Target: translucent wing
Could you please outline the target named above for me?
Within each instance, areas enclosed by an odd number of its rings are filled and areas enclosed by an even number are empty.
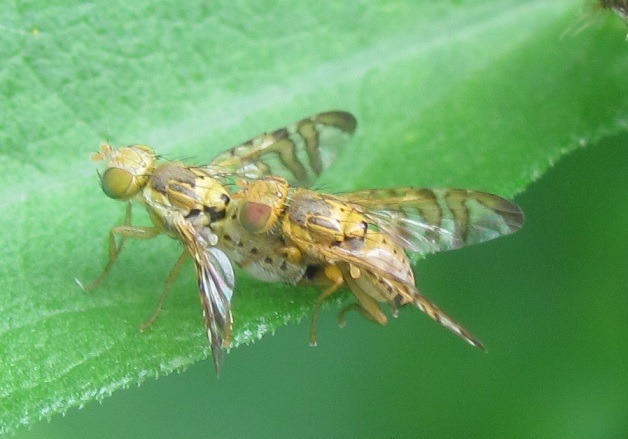
[[[463,326],[457,322],[427,298],[420,293],[415,288],[415,305],[423,312],[443,326],[466,341],[471,345],[480,349],[485,352],[486,350],[485,346],[469,331]]]
[[[235,282],[234,272],[230,260],[222,251],[210,245],[209,240],[188,221],[182,219],[174,223],[193,259],[195,264],[200,296],[214,363],[217,375],[219,375],[223,359],[223,347],[230,345],[231,330],[233,321],[231,310],[231,303]]]
[[[457,248],[494,239],[500,236],[513,233],[520,229],[524,222],[524,214],[518,206],[510,201],[490,193],[461,189],[436,189],[394,188],[396,189],[368,190],[349,193],[344,195],[350,202],[364,207],[367,216],[377,227],[386,232],[398,243],[410,251],[422,253],[430,253]]]
[[[413,277],[404,273],[405,264],[401,264],[400,256],[390,251],[393,247],[370,246],[368,242],[364,242],[364,245],[357,246],[353,239],[328,248],[320,249],[328,260],[340,261],[358,267],[362,273],[356,280],[345,274],[345,281],[353,291],[357,285],[370,296],[368,290],[372,287],[381,290],[377,295],[384,294],[388,296],[387,300],[393,309],[410,302],[431,318],[473,346],[485,351],[484,346],[474,335],[419,292],[413,282]],[[361,281],[371,285],[360,285]]]
[[[331,111],[318,114],[294,123],[270,133],[261,135],[218,155],[208,166],[213,175],[227,174],[245,178],[256,179],[271,175],[281,176],[291,183],[306,187],[329,166],[348,142],[355,130],[357,122],[351,113],[340,111]]]
[[[233,322],[231,310],[231,302],[234,286],[234,273],[230,262],[225,253],[211,246],[205,253],[201,253],[199,258],[194,257],[200,294],[206,325],[208,337],[210,341],[214,363],[217,375],[219,375],[223,359],[223,347],[230,345],[231,330]]]
[[[628,19],[628,1],[624,0],[598,0],[596,7],[605,9],[614,10],[615,13],[625,19]]]

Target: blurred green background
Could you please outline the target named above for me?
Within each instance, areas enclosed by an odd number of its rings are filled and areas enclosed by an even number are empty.
[[[15,438],[107,438],[111,437],[262,438],[266,437],[341,438],[606,438],[628,438],[628,248],[628,136],[623,135],[571,154],[516,199],[526,212],[527,224],[519,234],[468,249],[431,256],[417,266],[419,285],[425,293],[473,331],[489,347],[487,355],[474,350],[412,308],[405,310],[386,327],[379,327],[352,315],[345,329],[335,326],[335,308],[322,312],[318,348],[308,348],[308,322],[286,327],[253,345],[237,349],[227,356],[222,377],[216,380],[210,359],[196,364],[187,371],[120,392],[103,401],[35,425],[30,431],[20,431]]]

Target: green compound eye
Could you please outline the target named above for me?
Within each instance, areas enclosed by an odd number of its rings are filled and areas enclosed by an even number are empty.
[[[272,211],[271,207],[265,204],[251,202],[247,202],[239,209],[238,220],[243,227],[248,231],[254,233],[264,232],[268,225]]]
[[[137,191],[137,183],[134,175],[126,170],[118,168],[109,168],[103,173],[101,180],[101,186],[104,193],[109,197],[113,199],[121,199],[123,200],[132,197]]]

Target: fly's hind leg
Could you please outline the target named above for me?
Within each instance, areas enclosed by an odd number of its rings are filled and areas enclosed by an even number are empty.
[[[338,267],[334,265],[327,265],[324,270],[325,275],[332,283],[317,299],[313,311],[310,332],[310,346],[317,346],[317,324],[318,314],[324,300],[338,290],[344,283],[344,276]]]
[[[163,308],[164,303],[166,301],[172,285],[180,273],[181,270],[185,263],[189,258],[190,254],[186,249],[178,259],[171,271],[166,281],[164,288],[157,305],[151,316],[143,323],[142,323],[139,328],[142,333],[151,326],[158,318]]]
[[[109,233],[109,259],[103,271],[99,277],[89,284],[85,286],[76,278],[76,282],[86,291],[91,291],[100,285],[106,278],[122,250],[127,238],[138,239],[151,239],[163,232],[156,226],[148,227],[135,226],[131,225],[132,209],[132,204],[128,202],[123,225],[113,227]],[[116,244],[116,236],[120,236],[119,242]]]
[[[387,322],[387,317],[381,309],[376,299],[373,298],[365,288],[377,288],[371,284],[364,278],[360,279],[352,276],[347,278],[347,285],[358,301],[358,303],[353,303],[348,305],[341,310],[338,316],[338,322],[341,327],[344,327],[346,323],[345,317],[346,313],[353,310],[359,313],[368,320],[384,326]]]
[[[359,313],[363,317],[371,322],[381,324],[372,314],[359,303],[351,303],[343,308],[338,315],[338,323],[340,327],[346,326],[346,313],[350,311],[355,311]]]

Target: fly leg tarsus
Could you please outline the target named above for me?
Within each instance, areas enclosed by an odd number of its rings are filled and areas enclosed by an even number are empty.
[[[142,333],[149,328],[158,318],[162,310],[171,289],[172,285],[180,273],[181,270],[190,255],[187,250],[181,254],[171,271],[166,281],[164,288],[157,305],[151,316],[146,321],[140,325],[139,329]]]
[[[325,274],[328,279],[332,281],[332,285],[327,288],[323,293],[318,296],[313,311],[310,332],[310,346],[317,346],[317,326],[318,314],[325,299],[332,295],[335,292],[344,284],[344,278],[342,273],[338,267],[334,265],[329,265],[325,267]]]
[[[136,239],[150,239],[162,233],[162,229],[155,226],[149,227],[135,226],[131,225],[132,207],[128,202],[123,225],[116,226],[111,229],[109,233],[109,257],[108,261],[99,277],[89,284],[85,286],[76,278],[76,282],[86,291],[90,291],[98,287],[106,278],[122,250],[127,238]],[[116,244],[116,236],[120,236],[119,242]]]

